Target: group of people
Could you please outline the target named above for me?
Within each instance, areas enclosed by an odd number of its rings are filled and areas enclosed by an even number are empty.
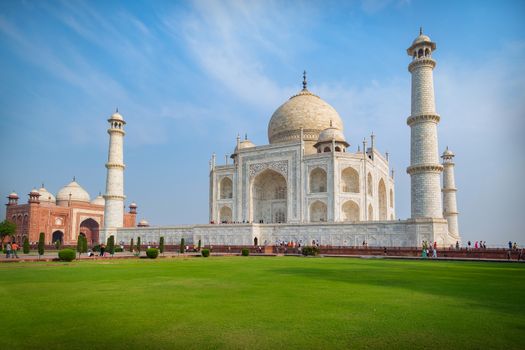
[[[6,253],[6,258],[19,258],[17,252],[20,248],[20,246],[15,242],[11,243],[9,242],[3,247],[5,247]]]
[[[475,241],[474,245],[474,249],[486,249],[486,241]],[[467,243],[467,250],[469,250],[469,252],[472,248],[472,242],[469,240]],[[457,241],[456,245],[456,249],[457,248],[459,244]]]
[[[437,243],[435,240],[432,245],[432,243],[425,240],[422,243],[422,255],[420,255],[424,258],[430,257],[430,254],[432,254],[431,256],[432,258],[436,258],[438,257],[437,254],[438,253],[437,248]]]

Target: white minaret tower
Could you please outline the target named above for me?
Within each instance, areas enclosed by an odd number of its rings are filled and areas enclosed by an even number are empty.
[[[454,169],[455,163],[453,162],[454,154],[447,147],[442,156],[444,169],[443,174],[443,217],[447,220],[449,233],[454,239],[459,240],[458,219],[457,203],[456,198],[456,193]]]
[[[433,72],[436,62],[431,56],[437,45],[427,36],[423,35],[421,28],[420,34],[406,51],[413,59],[407,68],[412,75],[411,90],[411,116],[406,120],[411,129],[411,163],[407,170],[411,177],[411,218],[443,218],[442,207],[440,177],[443,167],[439,161],[437,127],[441,117],[435,111]]]
[[[109,141],[109,146],[108,161],[106,164],[107,172],[105,200],[104,223],[104,229],[123,227],[124,207],[124,170],[125,166],[123,160],[123,142],[125,133],[124,128],[125,122],[121,114],[119,114],[117,110],[108,120],[110,126],[107,132],[110,136]]]

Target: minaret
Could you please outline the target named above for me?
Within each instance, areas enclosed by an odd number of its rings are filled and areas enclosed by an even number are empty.
[[[444,169],[443,174],[443,187],[442,191],[443,195],[443,215],[448,223],[449,234],[459,240],[458,220],[458,216],[456,196],[457,188],[456,190],[455,183],[454,169],[455,163],[453,162],[454,154],[447,147],[442,156]]]
[[[424,35],[420,28],[420,34],[406,51],[413,59],[407,68],[412,75],[411,88],[411,114],[406,121],[411,129],[411,163],[406,172],[411,176],[411,218],[443,218],[442,208],[440,177],[443,167],[439,161],[437,127],[441,117],[436,113],[435,108],[433,78],[433,70],[437,62],[431,58],[432,52],[436,49],[436,45],[428,36]]]
[[[119,114],[117,110],[108,120],[110,126],[107,132],[110,136],[109,141],[109,146],[108,161],[106,164],[107,172],[105,200],[104,223],[104,229],[123,227],[124,205],[124,170],[125,166],[123,162],[123,142],[125,133],[124,128],[125,122],[121,114]]]

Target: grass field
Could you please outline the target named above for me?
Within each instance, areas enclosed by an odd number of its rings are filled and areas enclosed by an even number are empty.
[[[456,349],[525,348],[525,265],[496,263],[283,257],[212,257],[207,259],[202,258],[56,263],[21,263],[0,265],[0,295],[3,305],[0,317],[3,349],[91,349],[108,348],[261,349],[394,348],[406,349],[417,348]]]

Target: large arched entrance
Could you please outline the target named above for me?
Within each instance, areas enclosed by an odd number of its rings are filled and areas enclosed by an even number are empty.
[[[62,231],[58,230],[52,233],[52,243],[56,243],[54,242],[59,241],[61,246],[64,242],[63,240],[64,236],[64,233]]]
[[[379,210],[379,220],[387,220],[387,195],[385,183],[383,179],[381,179],[379,183],[378,190]]]
[[[87,219],[81,222],[80,227],[80,234],[84,234],[87,239],[87,242],[91,244],[100,242],[99,241],[99,224],[94,220],[90,218]]]
[[[228,206],[223,206],[220,210],[220,222],[223,223],[230,223],[232,220],[232,212],[231,208],[227,207]]]
[[[252,184],[251,196],[252,198],[251,204],[252,212],[252,222],[259,223],[282,223],[286,222],[287,208],[287,185],[285,177],[272,169],[267,169],[255,177]]]

